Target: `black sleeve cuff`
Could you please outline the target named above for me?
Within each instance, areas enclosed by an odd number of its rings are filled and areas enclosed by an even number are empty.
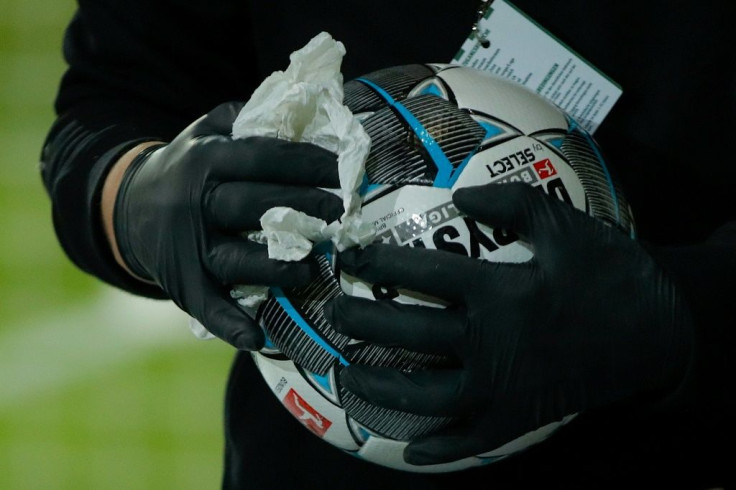
[[[103,230],[100,209],[102,186],[110,168],[125,152],[142,142],[162,138],[158,136],[143,137],[122,126],[113,125],[96,130],[88,129],[88,125],[69,118],[61,118],[50,132],[43,150],[41,169],[43,180],[52,202],[53,223],[58,238],[66,254],[80,269],[112,285],[137,295],[155,298],[166,298],[164,292],[157,286],[144,283],[132,277],[115,261]]]

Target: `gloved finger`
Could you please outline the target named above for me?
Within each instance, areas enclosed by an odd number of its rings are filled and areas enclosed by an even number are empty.
[[[340,375],[340,381],[345,388],[366,401],[385,408],[404,411],[419,415],[438,416],[455,416],[461,414],[465,408],[462,402],[462,371],[449,369],[416,371],[407,373],[391,368],[365,366],[353,364],[342,369]]]
[[[293,287],[305,285],[318,276],[319,267],[317,262],[310,257],[300,261],[286,261],[268,258],[268,246],[237,237],[220,237],[212,239],[212,243],[205,260],[207,269],[222,285],[242,284]]]
[[[473,219],[487,225],[513,231],[532,244],[539,239],[547,236],[555,230],[559,230],[571,213],[565,211],[574,211],[573,207],[547,195],[541,190],[524,183],[509,183],[507,184],[489,184],[459,189],[453,193],[453,201],[458,209]]]
[[[190,125],[190,129],[194,131],[199,135],[231,135],[233,124],[245,103],[241,101],[230,101],[219,105]]]
[[[453,309],[401,304],[391,300],[381,301],[345,296],[340,296],[330,301],[324,308],[325,317],[336,331],[344,335],[388,347],[402,347],[419,352],[448,355],[455,353],[453,347],[462,336],[465,319],[464,312]]]
[[[343,213],[342,199],[327,191],[311,187],[300,187],[265,183],[243,182],[226,182],[217,186],[208,194],[205,204],[208,222],[225,230],[234,231],[256,230],[261,228],[259,221],[264,212],[273,207],[282,206],[290,207],[330,223],[339,218]]]
[[[450,426],[435,433],[411,442],[404,450],[404,458],[406,462],[415,465],[425,465],[445,463],[493,451],[514,440],[527,431],[514,423],[515,417],[495,411],[484,414],[484,420],[494,420],[493,424],[485,423],[477,424],[472,420],[465,420],[455,425]],[[509,453],[514,451],[509,447]]]
[[[339,188],[340,184],[337,163],[337,156],[331,152],[311,143],[293,142],[273,137],[264,137],[258,136],[236,139],[232,138],[232,126],[243,106],[244,102],[235,101],[222,104],[194,122],[179,137],[196,138],[196,144],[189,151],[201,152],[198,160],[210,162],[211,168],[211,175],[224,181],[231,180],[251,180],[330,188]]]
[[[450,252],[420,248],[414,248],[376,243],[361,249],[356,247],[345,250],[338,257],[340,267],[346,272],[374,284],[408,289],[458,303],[462,302],[467,292],[475,287],[481,267],[478,259],[466,257]]]
[[[252,137],[240,139],[218,136],[210,136],[199,140],[195,151],[201,152],[201,159],[211,163],[210,173],[216,180],[223,181],[242,180],[330,188],[339,188],[340,184],[338,171],[337,156],[333,153],[311,143],[292,142],[270,137]]]
[[[206,279],[191,286],[198,291],[185,295],[185,304],[178,306],[195,318],[210,332],[217,337],[227,342],[238,349],[249,351],[259,350],[264,344],[265,340],[263,332],[257,323],[230,298],[228,294],[224,297],[223,288]]]

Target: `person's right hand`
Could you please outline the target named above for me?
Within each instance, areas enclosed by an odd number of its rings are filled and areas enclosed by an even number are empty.
[[[266,246],[243,239],[241,232],[260,229],[259,220],[264,211],[275,206],[288,206],[331,222],[343,214],[342,199],[316,187],[340,188],[335,154],[314,145],[263,137],[236,139],[231,138],[232,124],[243,104],[231,103],[221,105],[189,126],[170,143],[144,151],[134,159],[123,176],[115,202],[113,219],[115,240],[123,262],[134,275],[158,284],[180,308],[199,321],[208,331],[239,349],[254,350],[261,348],[265,340],[261,328],[229,297],[230,286],[237,284],[267,285],[287,287],[306,284],[316,273],[316,261],[285,262],[268,258]]]
[[[533,258],[521,263],[481,260],[442,250],[379,243],[346,250],[339,255],[340,270],[378,286],[410,290],[443,300],[444,308],[403,303],[390,299],[373,300],[345,295],[334,298],[326,307],[325,316],[338,333],[375,344],[435,355],[454,361],[454,365],[408,371],[356,362],[340,370],[341,386],[374,405],[425,416],[454,418],[455,424],[412,441],[403,451],[407,462],[417,465],[446,463],[492,450],[544,426],[564,420],[575,414],[616,404],[663,399],[682,386],[694,361],[695,332],[690,307],[678,284],[638,239],[534,187],[520,182],[466,187],[453,192],[453,202],[459,212],[481,224],[515,233],[533,252]]]

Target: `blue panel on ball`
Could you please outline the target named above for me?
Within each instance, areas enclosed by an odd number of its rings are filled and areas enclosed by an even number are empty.
[[[312,381],[316,384],[320,386],[326,393],[334,394],[333,387],[330,381],[330,376],[326,375],[319,375],[315,373],[311,372],[307,372]]]
[[[341,354],[330,345],[313,329],[292,304],[281,288],[277,287],[271,287],[271,291],[275,299],[292,320],[297,324],[297,326],[325,351],[338,360],[341,364],[346,366],[350,364]]]
[[[485,130],[486,134],[484,139],[489,139],[494,137],[505,132],[503,129],[486,121],[477,121],[480,126]]]
[[[264,348],[268,349],[272,349],[276,348],[276,347],[269,336],[266,333],[265,337]]]
[[[422,89],[420,93],[424,95],[434,95],[442,97],[443,96],[443,92],[440,87],[436,84],[435,83],[431,83]]]
[[[358,77],[358,81],[370,87],[385,100],[388,105],[394,109],[409,126],[437,168],[437,173],[433,182],[433,187],[444,188],[451,188],[454,184],[465,166],[474,152],[470,152],[460,165],[456,168],[427,128],[422,123],[404,104],[393,99],[393,97],[381,87],[368,79]],[[431,93],[431,84],[428,88]],[[440,90],[436,86],[435,91]],[[432,92],[431,95],[437,95]]]

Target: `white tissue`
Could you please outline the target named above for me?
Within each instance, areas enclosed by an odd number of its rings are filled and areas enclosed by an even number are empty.
[[[209,340],[217,338],[212,334],[197,320],[193,317],[189,317],[189,327],[191,331],[195,337],[201,340]]]
[[[375,231],[373,225],[362,220],[360,212],[361,201],[358,191],[363,179],[365,160],[370,150],[370,139],[360,123],[343,103],[343,79],[340,68],[345,51],[344,45],[332,38],[330,34],[323,32],[313,38],[305,47],[292,53],[290,57],[291,63],[285,71],[276,71],[264,80],[241,110],[233,125],[233,137],[270,136],[292,141],[313,143],[337,154],[341,192],[345,211],[339,220],[329,224],[289,208],[279,208],[278,212],[266,212],[261,219],[263,234],[267,240],[269,257],[284,260],[299,260],[307,256],[315,242],[331,239],[339,250],[358,245],[366,245],[374,239]]]
[[[364,176],[364,164],[370,149],[370,138],[360,123],[343,103],[343,79],[340,69],[345,50],[344,44],[334,40],[330,34],[323,32],[313,38],[307,45],[291,54],[287,70],[271,73],[254,92],[233,123],[232,136],[237,139],[252,136],[269,136],[297,142],[310,142],[331,151],[337,155],[341,194],[345,211],[339,220],[329,224],[324,221],[290,208],[278,207],[266,211],[260,221],[263,230],[246,233],[247,239],[268,244],[269,257],[282,260],[297,261],[307,256],[315,243],[331,240],[339,251],[355,245],[363,246],[373,241],[376,231],[372,223],[363,221],[361,214],[361,199],[358,192]],[[230,294],[254,318],[259,305],[267,298],[267,287],[256,285],[236,285]],[[190,329],[200,339],[215,338],[197,321],[191,318]]]
[[[266,239],[269,246],[269,257],[289,261],[298,261],[310,253],[313,243],[323,241],[330,238],[327,225],[325,221],[287,207],[275,207],[266,211],[261,218],[260,222],[264,230],[262,234]]]

